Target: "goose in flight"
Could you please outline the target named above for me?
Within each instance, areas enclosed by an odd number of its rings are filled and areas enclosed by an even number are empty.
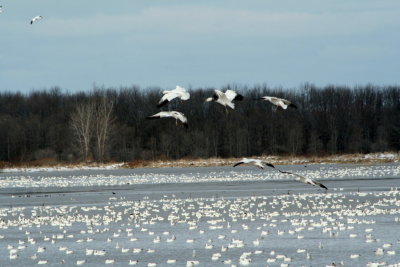
[[[187,100],[190,98],[190,94],[186,91],[186,89],[177,85],[175,89],[168,91],[170,90],[167,90],[163,91],[163,96],[159,102],[157,106],[159,108],[165,105],[169,102],[173,100],[175,98],[179,98],[182,100]]]
[[[238,162],[233,165],[233,167],[235,167],[242,164],[250,164],[255,166],[261,169],[264,169],[264,166],[268,166],[272,168],[275,168],[275,166],[271,164],[258,159],[253,159],[243,158]]]
[[[213,96],[206,99],[206,102],[209,102],[214,101],[221,104],[222,105],[226,108],[228,106],[232,109],[234,109],[235,106],[233,102],[231,101],[239,101],[243,100],[243,96],[239,94],[232,90],[226,90],[226,92],[224,94],[222,91],[218,90],[214,90],[214,94]]]
[[[263,97],[256,99],[259,100],[263,100],[268,101],[277,107],[281,107],[282,109],[286,110],[288,106],[297,109],[297,106],[290,101],[289,101],[285,99],[275,97],[267,96],[263,96]]]
[[[184,127],[188,128],[187,118],[186,117],[183,113],[176,111],[161,111],[163,112],[159,112],[151,116],[147,117],[147,119],[153,119],[166,118],[171,117],[176,119],[176,123],[177,125],[177,121],[180,120],[184,126]]]
[[[303,176],[298,174],[285,171],[283,171],[279,170],[279,172],[287,174],[289,174],[299,177],[295,180],[297,180],[301,182],[315,186],[319,186],[325,189],[326,190],[328,190],[328,188],[324,185],[314,180]]]
[[[36,21],[43,18],[42,16],[35,16],[35,17],[31,19],[30,24],[32,24]]]

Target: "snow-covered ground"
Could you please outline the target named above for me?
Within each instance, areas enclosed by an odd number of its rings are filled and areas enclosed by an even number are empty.
[[[275,169],[270,168],[263,170],[248,166],[239,167],[225,166],[227,167],[177,168],[151,168],[129,169],[124,168],[108,170],[103,169],[87,170],[50,171],[46,170],[39,172],[10,172],[0,173],[0,192],[8,188],[56,188],[114,186],[120,186],[144,184],[187,183],[221,182],[266,181],[294,180],[295,176],[279,172]],[[306,166],[300,165],[276,165],[276,168],[296,173],[313,179],[320,180],[363,179],[373,177],[376,179],[389,178],[396,178],[400,177],[400,163],[387,163],[376,165],[338,164],[314,164]]]
[[[125,163],[115,163],[113,164],[104,164],[97,166],[86,165],[72,166],[64,166],[42,167],[27,167],[9,168],[5,168],[0,170],[0,172],[8,173],[25,172],[44,172],[65,171],[86,170],[108,170],[121,168],[124,164]]]

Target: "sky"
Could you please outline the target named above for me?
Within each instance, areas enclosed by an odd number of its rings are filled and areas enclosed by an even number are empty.
[[[61,0],[0,0],[3,7],[0,16],[0,91],[14,91],[27,92],[58,87],[71,92],[90,90],[96,85],[116,88],[136,85],[142,88],[158,87],[164,89],[170,89],[178,85],[188,88],[218,88],[231,84],[250,86],[264,84],[273,87],[296,88],[307,82],[319,86],[332,85],[398,85],[400,76],[400,1],[396,0],[324,0],[284,0],[280,1],[258,0],[123,0],[116,1],[90,0],[69,1]],[[30,19],[40,14],[44,18],[30,25]]]

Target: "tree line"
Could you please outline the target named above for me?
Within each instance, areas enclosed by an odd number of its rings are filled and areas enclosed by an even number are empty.
[[[160,110],[177,110],[184,113],[188,118],[189,129],[176,124],[173,119],[146,120],[146,117],[160,111],[156,106],[162,95],[162,90],[158,88],[142,89],[135,86],[123,88],[94,88],[89,92],[67,93],[58,88],[47,90],[37,90],[27,94],[16,92],[0,92],[0,161],[26,161],[46,159],[53,159],[57,161],[122,161],[164,159],[223,157],[235,157],[288,154],[295,155],[321,155],[343,153],[363,153],[400,150],[400,86],[375,86],[371,85],[351,87],[341,86],[318,87],[311,84],[307,84],[295,89],[271,88],[266,85],[252,87],[229,85],[219,89],[232,89],[243,95],[245,100],[237,103],[235,109],[226,113],[224,108],[216,103],[205,103],[205,99],[213,95],[213,88],[201,88],[189,91],[192,97],[187,101],[174,100]],[[296,104],[299,109],[291,109],[274,111],[270,102],[253,100],[266,94],[287,99]]]

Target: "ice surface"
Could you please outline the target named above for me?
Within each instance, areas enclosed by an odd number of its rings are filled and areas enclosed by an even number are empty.
[[[400,193],[397,189],[400,185],[399,164],[378,165],[339,165],[281,166],[286,170],[299,173],[322,181],[329,189],[327,193],[319,188],[297,182],[285,175],[271,169],[262,171],[250,167],[192,168],[90,170],[23,173],[0,173],[0,266],[27,266],[33,264],[75,266],[126,266],[130,263],[139,266],[190,266],[194,265],[205,266],[323,266],[342,263],[346,266],[365,266],[369,263],[395,264],[400,262],[400,237],[397,232],[400,227]]]

